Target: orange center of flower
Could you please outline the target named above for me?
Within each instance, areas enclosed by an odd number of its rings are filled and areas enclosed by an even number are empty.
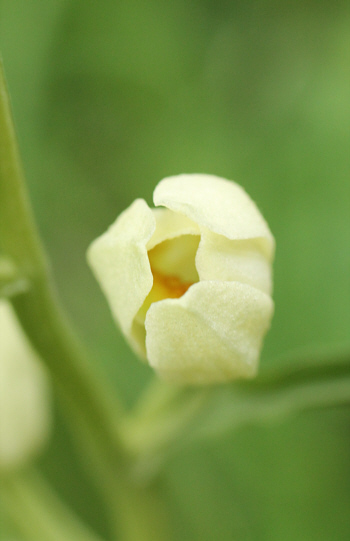
[[[195,282],[183,282],[179,277],[166,275],[156,271],[151,267],[153,278],[153,285],[151,290],[145,300],[143,305],[137,315],[137,319],[140,323],[144,321],[148,310],[151,304],[168,298],[179,298],[186,293],[189,288]]]
[[[197,271],[195,265],[195,256],[199,242],[199,235],[184,235],[182,236],[167,240],[157,245],[148,252],[149,260],[153,277],[153,285],[151,290],[145,300],[136,317],[138,323],[143,324],[145,320],[146,314],[152,303],[167,299],[176,299],[182,297],[192,285],[199,280]]]
[[[178,277],[174,275],[173,276],[165,275],[155,270],[151,267],[152,272],[154,280],[153,288],[156,288],[157,292],[160,296],[159,300],[167,298],[180,298],[189,288],[194,282],[187,281],[183,281]]]

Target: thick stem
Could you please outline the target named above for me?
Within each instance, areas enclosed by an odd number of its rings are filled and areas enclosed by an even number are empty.
[[[163,494],[159,486],[154,484],[140,485],[133,483],[119,484],[114,494],[115,512],[115,539],[122,541],[171,541],[172,537],[169,523],[169,519]]]
[[[124,454],[117,432],[117,423],[119,408],[106,383],[101,384],[99,377],[92,368],[85,351],[78,341],[67,318],[59,304],[54,288],[50,271],[34,221],[25,186],[10,108],[9,100],[2,68],[0,62],[0,247],[3,253],[10,258],[28,282],[29,286],[28,290],[13,298],[13,305],[22,324],[32,343],[47,365],[66,407],[68,420],[75,422],[75,427],[86,436],[85,442],[102,456],[101,464],[117,463]]]
[[[28,289],[11,299],[17,315],[32,343],[48,367],[65,409],[67,420],[80,441],[81,457],[102,490],[123,541],[169,541],[169,535],[165,532],[163,507],[151,487],[144,488],[137,486],[129,476],[129,458],[119,435],[120,407],[111,396],[107,385],[101,384],[88,359],[85,350],[78,341],[67,318],[59,304],[54,288],[47,260],[37,232],[25,187],[2,67],[0,61],[0,250],[11,259],[28,283]],[[40,518],[40,507],[36,498],[31,504],[27,485],[22,487],[22,481],[10,480],[7,486],[7,494],[14,496],[9,502],[22,498],[23,505],[37,525]],[[61,541],[68,539],[83,541],[83,537],[71,536],[56,537],[53,532],[41,538],[46,541]],[[25,521],[21,525],[27,532],[29,541],[38,541],[41,537],[31,536]]]

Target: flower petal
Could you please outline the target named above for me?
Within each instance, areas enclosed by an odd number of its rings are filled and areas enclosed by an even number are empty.
[[[256,239],[238,240],[231,240],[203,228],[201,239],[196,256],[196,267],[201,281],[210,280],[231,281],[235,281],[248,284],[268,294],[272,293],[272,273],[270,260],[267,258],[261,245]]]
[[[7,470],[20,467],[36,453],[45,442],[49,434],[51,423],[50,390],[49,381],[46,373],[18,323],[10,304],[1,300],[0,305],[0,470]]]
[[[166,380],[183,383],[205,384],[231,380],[237,378],[251,377],[255,375],[263,338],[269,326],[273,311],[273,302],[268,295],[248,285],[235,282],[222,282],[208,281],[195,284],[180,299],[168,299],[152,304],[146,316],[146,347],[149,363]]]
[[[211,175],[197,174],[184,174],[163,179],[156,187],[153,198],[155,206],[164,206],[176,212],[183,214],[198,224],[207,228],[211,231],[231,239],[246,239],[255,238],[260,239],[266,253],[269,257],[274,251],[274,239],[264,219],[255,204],[241,187],[235,183],[222,178]]]
[[[133,347],[140,354],[144,354],[144,331],[143,326],[133,322],[135,317],[152,287],[153,279],[147,252],[147,244],[155,230],[156,225],[155,218],[152,211],[144,200],[138,199],[120,215],[113,225],[101,236],[92,243],[88,251],[88,261],[107,298],[113,315]]]
[[[198,281],[198,274],[195,267],[195,256],[198,247],[200,231],[199,226],[182,214],[176,213],[164,208],[152,209],[153,214],[156,219],[156,230],[147,245],[148,253],[152,270],[168,276],[176,276],[182,280],[194,282]]]
[[[200,231],[199,226],[194,222],[182,214],[177,213],[165,208],[152,209],[152,211],[156,221],[156,230],[147,244],[147,249],[151,250],[157,245],[167,240],[173,239],[183,235],[199,235]]]
[[[152,270],[167,276],[174,276],[180,279],[184,282],[195,282],[199,281],[198,273],[195,264],[195,258],[200,239],[199,235],[183,235],[183,236],[168,240],[158,245],[148,253]]]

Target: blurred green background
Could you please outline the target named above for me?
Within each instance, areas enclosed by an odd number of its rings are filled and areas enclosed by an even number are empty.
[[[99,2],[79,0],[0,0],[0,41],[29,188],[40,229],[53,264],[60,293],[82,337],[88,342],[101,366],[130,407],[152,373],[134,357],[115,328],[105,302],[85,263],[85,249],[135,197],[144,197],[150,204],[154,185],[165,176],[185,172],[207,172],[230,178],[243,185],[260,207],[276,237],[275,291],[276,311],[271,331],[266,340],[261,367],[262,372],[278,364],[280,355],[308,348],[350,347],[350,4],[346,1],[278,1],[180,0],[106,0]],[[350,540],[350,410],[341,409],[303,414],[274,426],[248,427],[215,441],[186,450],[167,464],[162,483],[171,510],[176,541],[279,541]],[[96,494],[82,475],[67,434],[58,417],[58,427],[42,465],[63,496],[99,531],[105,532],[105,522]]]

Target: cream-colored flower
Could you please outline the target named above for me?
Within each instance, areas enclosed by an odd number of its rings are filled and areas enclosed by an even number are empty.
[[[107,232],[93,242],[88,253],[88,260],[109,302],[113,315],[133,349],[147,360],[164,379],[184,383],[211,383],[255,376],[263,338],[269,327],[273,311],[271,266],[274,253],[274,239],[265,221],[254,203],[239,185],[212,175],[193,174],[168,177],[158,184],[154,193],[154,204],[161,208],[150,209],[144,200],[139,199],[123,212]]]
[[[10,304],[2,299],[0,305],[0,472],[6,471],[17,468],[35,455],[46,440],[51,422],[49,400],[49,384],[46,374],[19,325]]]

